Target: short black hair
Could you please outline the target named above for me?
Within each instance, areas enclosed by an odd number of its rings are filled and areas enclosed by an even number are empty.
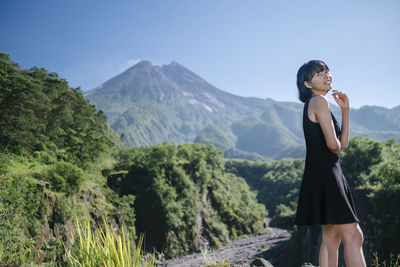
[[[299,97],[300,101],[305,102],[306,102],[311,98],[312,94],[312,93],[311,89],[307,88],[304,84],[305,81],[310,82],[315,74],[324,71],[329,71],[329,69],[325,62],[324,62],[320,60],[310,60],[302,65],[299,69],[297,75],[297,85],[299,92]]]

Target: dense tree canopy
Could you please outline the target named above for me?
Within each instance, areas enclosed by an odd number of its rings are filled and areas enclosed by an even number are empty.
[[[92,218],[97,219],[102,215],[115,214],[118,206],[119,213],[124,215],[123,220],[129,228],[134,226],[133,197],[120,198],[105,188],[103,192],[92,190],[101,186],[95,183],[101,181],[101,174],[96,166],[98,161],[104,161],[120,143],[118,135],[109,128],[105,115],[86,100],[78,88],[70,88],[65,80],[58,77],[57,73],[50,73],[44,69],[35,67],[30,70],[21,69],[7,54],[0,53],[0,262],[17,263],[41,262],[61,259],[64,251],[61,241],[68,243],[68,236],[73,229],[71,219],[87,212]],[[112,198],[111,204],[105,204],[106,197]],[[85,205],[80,205],[80,202],[84,195]],[[96,202],[92,201],[95,195]]]
[[[79,88],[70,88],[66,80],[59,78],[56,73],[50,73],[45,69],[35,67],[29,70],[20,69],[18,64],[14,63],[7,54],[0,53],[0,149],[14,151],[24,150],[31,151],[39,151],[44,149],[57,150],[60,156],[68,161],[74,162],[82,166],[87,162],[93,160],[117,139],[108,126],[107,120],[103,112],[99,111],[84,98]]]
[[[224,171],[222,151],[211,145],[206,146],[201,144],[170,145],[165,144],[148,147],[134,148],[122,153],[119,162],[108,176],[108,183],[111,187],[122,195],[135,194],[136,226],[137,232],[145,232],[147,245],[163,251],[170,256],[197,250],[207,241],[211,245],[218,246],[241,235],[261,233],[266,230],[265,217],[267,213],[263,205],[257,203],[255,193],[250,191],[244,179]]]

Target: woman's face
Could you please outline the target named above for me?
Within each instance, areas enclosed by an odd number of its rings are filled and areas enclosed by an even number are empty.
[[[315,74],[314,75],[309,83],[305,81],[305,86],[309,88],[318,91],[327,93],[325,92],[329,91],[332,87],[332,77],[328,70],[325,70]]]

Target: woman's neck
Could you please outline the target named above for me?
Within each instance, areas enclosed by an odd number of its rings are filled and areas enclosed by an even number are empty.
[[[321,95],[325,96],[329,90],[322,90],[310,89],[312,93],[312,96]]]

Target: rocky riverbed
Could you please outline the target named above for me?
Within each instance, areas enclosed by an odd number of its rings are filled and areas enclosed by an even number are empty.
[[[225,246],[215,250],[203,248],[203,252],[186,255],[182,257],[163,261],[160,266],[167,267],[197,267],[226,262],[230,263],[235,266],[268,266],[266,262],[257,258],[263,258],[271,263],[275,266],[280,266],[277,263],[285,260],[285,251],[288,247],[288,242],[291,236],[290,232],[284,229],[269,227],[269,232],[263,235],[255,236],[234,240]]]

